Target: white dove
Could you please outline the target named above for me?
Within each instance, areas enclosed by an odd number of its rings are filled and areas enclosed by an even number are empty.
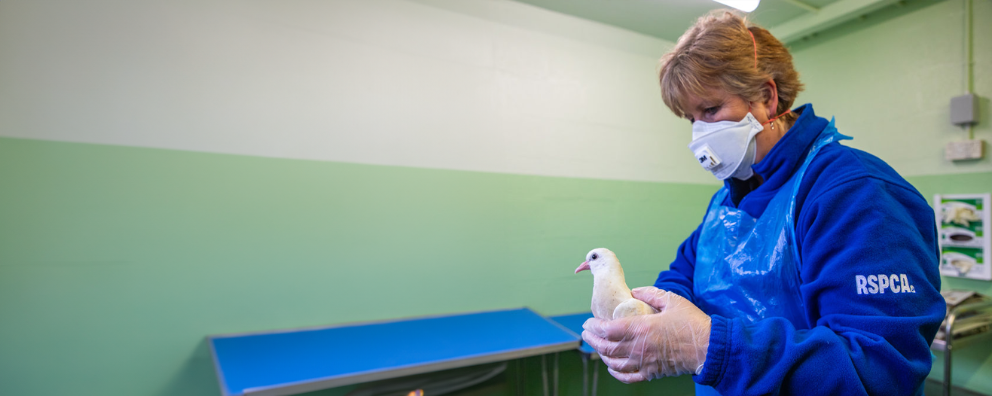
[[[586,261],[576,268],[575,273],[587,270],[591,270],[594,280],[591,309],[594,316],[601,320],[610,320],[630,316],[656,313],[658,311],[643,301],[633,298],[630,290],[626,284],[623,270],[618,260],[613,252],[605,248],[597,248],[589,252],[586,257]]]

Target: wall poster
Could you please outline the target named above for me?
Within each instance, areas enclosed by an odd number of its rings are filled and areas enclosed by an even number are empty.
[[[990,217],[990,194],[976,194],[936,195],[934,200],[938,231],[938,239],[940,247],[940,275],[985,280],[992,280],[992,265],[989,261],[991,251],[990,234],[986,229],[991,224]]]

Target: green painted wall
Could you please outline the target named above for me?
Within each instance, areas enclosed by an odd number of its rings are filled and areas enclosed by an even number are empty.
[[[0,394],[213,395],[218,391],[204,337],[208,334],[293,327],[528,305],[546,315],[586,310],[591,280],[571,272],[591,246],[610,246],[620,254],[632,285],[650,284],[697,222],[713,186],[570,179],[289,160],[2,138],[0,146],[0,284]],[[992,173],[909,177],[924,195],[986,191],[992,184]],[[960,352],[954,383],[981,391],[990,387],[988,347]],[[627,387],[601,372],[602,389],[630,392],[689,391],[688,377]],[[562,389],[578,387],[577,355],[563,354]],[[992,295],[989,282],[945,278],[943,287],[972,288]],[[538,360],[530,359],[526,376],[529,388],[539,387]],[[506,386],[479,390],[486,395],[509,394]],[[344,394],[347,388],[317,394]],[[939,379],[940,358],[933,375]]]
[[[839,130],[856,138],[848,144],[865,150],[880,157],[906,176],[992,172],[992,156],[975,161],[951,162],[944,159],[944,148],[948,142],[968,139],[966,130],[949,123],[950,98],[965,94],[964,0],[912,0],[823,33],[817,39],[792,44],[795,64],[807,89],[798,97],[798,103],[813,103],[818,114],[827,117],[836,116]],[[973,0],[973,55],[974,67],[973,92],[984,98],[981,105],[981,123],[974,128],[974,138],[992,142],[992,126],[989,99],[992,95],[992,22],[992,0]]]
[[[204,337],[209,334],[261,330],[525,306],[547,315],[586,311],[591,294],[591,277],[572,273],[589,249],[605,246],[617,251],[632,286],[648,285],[667,265],[679,243],[698,223],[714,186],[574,179],[362,165],[0,138],[0,281],[0,395],[215,395],[218,391]]]
[[[0,395],[214,395],[218,393],[204,335],[523,306],[548,314],[575,312],[588,308],[591,279],[571,272],[589,249],[606,245],[619,253],[631,285],[650,284],[700,218],[714,185],[632,182],[364,165],[0,138],[0,351]],[[795,47],[796,63],[808,88],[798,102],[814,102],[820,115],[836,115],[842,132],[855,136],[852,145],[879,155],[907,176],[928,198],[937,193],[988,192],[992,187],[992,162],[948,163],[942,160],[943,144],[966,136],[947,122],[947,102],[963,90],[960,0],[914,0],[904,7],[848,24]],[[992,23],[992,2],[975,0],[975,89],[982,97],[992,96]],[[992,394],[992,345],[962,351],[955,359],[955,384]],[[604,390],[637,394],[683,392],[691,386],[687,378],[625,386],[602,373]],[[992,283],[945,278],[944,288],[969,288],[992,295]],[[975,138],[992,139],[987,99]],[[537,389],[532,358],[524,369],[529,389]],[[575,369],[563,372],[565,387],[576,387]],[[477,391],[481,395],[507,394],[497,386]],[[116,119],[117,111],[79,113]],[[577,356],[565,354],[562,364],[575,368]],[[940,379],[940,358],[931,377]],[[34,133],[9,127],[3,133]],[[91,82],[74,74],[70,82]],[[346,388],[321,393],[342,394]]]
[[[544,314],[576,312],[587,308],[591,280],[571,272],[591,246],[610,246],[620,254],[632,285],[649,284],[697,222],[713,186],[570,179],[289,160],[2,138],[0,146],[0,288],[0,394],[209,395],[218,391],[203,335],[529,305]],[[992,173],[909,177],[924,195],[988,191]],[[990,388],[988,350],[977,348],[958,355],[955,383],[980,391]],[[603,389],[687,389],[687,378],[626,388],[603,373]],[[992,295],[990,283],[947,278],[943,287],[972,288]],[[563,386],[578,386],[575,370],[563,370]],[[563,365],[574,367],[578,357],[563,354]],[[528,386],[538,386],[532,359]],[[484,394],[505,394],[501,387]]]

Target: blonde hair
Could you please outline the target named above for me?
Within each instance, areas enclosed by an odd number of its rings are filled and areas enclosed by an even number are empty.
[[[782,43],[770,34],[767,30],[749,23],[746,19],[729,10],[716,10],[702,17],[680,37],[673,50],[662,57],[659,75],[664,103],[679,117],[685,117],[688,113],[686,100],[690,96],[705,97],[710,89],[723,89],[748,101],[760,101],[768,99],[762,85],[770,79],[775,81],[778,93],[776,115],[789,111],[797,95],[803,88],[798,72],[794,69],[791,55]],[[780,118],[791,124],[798,116],[793,112]]]

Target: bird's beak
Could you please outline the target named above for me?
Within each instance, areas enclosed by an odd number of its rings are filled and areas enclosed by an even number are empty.
[[[588,261],[583,261],[580,266],[576,268],[575,272],[576,274],[582,271],[586,270],[590,270],[590,265],[589,267]]]

